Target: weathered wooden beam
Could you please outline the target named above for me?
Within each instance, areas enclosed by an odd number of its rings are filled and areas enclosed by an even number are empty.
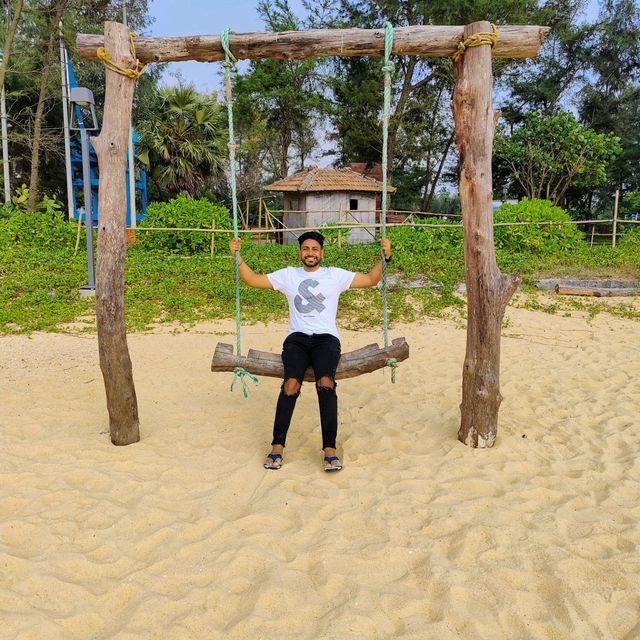
[[[560,295],[590,296],[597,297],[632,296],[640,296],[640,288],[604,287],[582,287],[570,285],[564,285],[556,284],[554,288],[555,292]]]
[[[139,425],[137,401],[128,349],[124,316],[124,267],[126,246],[125,233],[126,200],[125,195],[125,165],[135,81],[107,68],[103,126],[100,135],[91,139],[99,162],[100,179],[99,194],[99,222],[96,291],[96,313],[100,364],[105,385],[111,440],[114,445],[126,445],[139,441]],[[105,41],[113,62],[122,67],[136,67],[130,52],[129,31],[124,25],[113,22],[105,22]]]
[[[468,311],[466,352],[463,370],[461,421],[457,439],[471,447],[492,447],[496,439],[498,413],[502,398],[499,384],[501,323],[508,302],[520,282],[520,277],[501,274],[496,262],[493,233],[492,193],[492,150],[495,124],[492,103],[491,49],[488,44],[467,49],[462,59],[455,64],[456,82],[452,101],[457,142],[460,160],[460,193],[464,232],[465,277]],[[465,28],[465,38],[477,33],[490,32],[490,23],[484,21],[474,23]]]
[[[336,373],[336,379],[346,379],[374,371],[385,366],[389,358],[394,358],[399,362],[405,360],[409,357],[409,346],[404,337],[393,339],[391,345],[386,348],[381,348],[376,344],[368,345],[360,349],[342,354]],[[241,367],[253,374],[283,379],[284,372],[281,355],[279,354],[250,349],[246,357],[234,355],[232,345],[218,342],[212,361],[211,370],[215,372],[232,371],[237,367]],[[305,381],[314,381],[313,371],[310,367],[305,374]]]
[[[229,40],[230,49],[237,59],[266,59],[297,60],[330,56],[347,56],[384,55],[384,29],[354,29],[344,29],[274,32],[260,32],[231,34]],[[179,37],[135,37],[136,56],[144,63],[196,60],[206,62],[220,61],[225,58],[219,35],[200,35]],[[444,57],[453,55],[459,42],[463,40],[464,26],[428,26],[399,27],[394,30],[393,54]],[[539,26],[502,25],[498,27],[498,39],[492,51],[493,57],[506,58],[527,58],[536,56],[550,28]],[[77,50],[82,58],[96,59],[96,50],[105,44],[102,34],[77,34]]]

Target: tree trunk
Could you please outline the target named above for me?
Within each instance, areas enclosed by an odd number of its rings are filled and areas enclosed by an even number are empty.
[[[393,166],[395,155],[395,147],[396,137],[400,128],[405,113],[406,105],[412,89],[411,84],[418,59],[412,57],[408,61],[403,80],[402,88],[396,106],[394,113],[390,115],[387,142],[387,179],[389,184],[392,184]]]
[[[99,162],[100,181],[99,194],[98,253],[96,287],[96,309],[100,364],[104,380],[112,443],[116,445],[130,444],[139,441],[139,424],[137,402],[127,341],[124,317],[124,265],[126,248],[125,223],[126,202],[125,195],[125,162],[133,99],[136,81],[109,69],[105,69],[106,86],[105,91],[104,120],[100,136],[91,139]],[[128,27],[114,22],[105,22],[105,48],[115,64],[121,67],[136,68],[130,52]]]
[[[3,86],[11,52],[13,40],[16,32],[22,9],[24,0],[18,0],[16,4],[15,12],[5,39],[2,61],[0,64],[0,91]]]
[[[435,175],[431,177],[430,188],[429,183],[425,184],[425,198],[423,201],[422,211],[428,212],[431,206],[440,177],[449,152],[450,147],[453,142],[455,135],[455,131],[453,131],[448,139],[437,169]],[[427,189],[429,190],[428,195],[427,194]]]
[[[453,97],[453,110],[460,161],[460,195],[463,215],[466,285],[468,304],[468,319],[466,353],[464,365],[459,440],[471,447],[492,447],[496,439],[498,411],[502,398],[499,385],[500,343],[501,324],[507,303],[520,282],[520,277],[502,274],[496,264],[493,236],[492,191],[492,149],[495,125],[492,107],[492,95],[491,46],[483,45],[467,49],[462,60],[455,64],[456,82]],[[475,33],[492,31],[490,23],[482,20],[465,27],[465,39]]]
[[[46,55],[40,78],[39,96],[34,121],[34,130],[31,153],[31,168],[29,190],[28,211],[34,212],[39,196],[39,163],[42,123],[47,92],[47,88],[50,72],[54,62],[55,47],[59,30],[59,24],[70,0],[58,0],[52,6],[52,15],[49,25],[49,35]]]

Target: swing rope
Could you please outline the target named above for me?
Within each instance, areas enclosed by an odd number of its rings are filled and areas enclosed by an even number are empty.
[[[388,202],[388,137],[392,75],[396,68],[390,58],[392,50],[394,33],[392,23],[386,22],[384,26],[385,30],[385,46],[384,63],[382,67],[384,74],[383,121],[382,168],[382,195],[380,227],[382,238],[386,238],[386,226]],[[387,348],[389,344],[388,333],[388,288],[386,262],[384,253],[381,249],[382,273],[383,313],[383,327],[384,347]],[[395,358],[389,358],[385,364],[391,368],[391,380],[394,384],[398,363]]]
[[[384,74],[383,123],[382,169],[383,177],[381,219],[381,236],[386,239],[386,225],[388,205],[388,164],[387,157],[392,75],[396,68],[390,58],[393,45],[393,26],[388,21],[385,25],[385,61],[382,67]],[[221,45],[225,53],[223,65],[225,72],[225,98],[228,116],[230,181],[232,200],[233,226],[234,238],[238,238],[238,215],[235,154],[236,147],[233,123],[233,100],[231,76],[236,60],[229,47],[230,28],[228,26],[221,35]],[[235,268],[236,349],[237,356],[241,354],[240,282],[239,267],[239,256],[237,251],[234,256]],[[384,348],[389,347],[388,330],[388,289],[385,256],[381,251],[382,269],[383,316],[383,326]],[[235,367],[234,378],[230,388],[233,392],[236,382],[240,381],[244,397],[249,396],[245,376],[257,384],[258,379],[242,367]],[[391,368],[391,380],[394,384],[398,365],[397,359],[389,357],[384,365]]]
[[[221,36],[221,44],[225,54],[225,60],[223,64],[225,71],[225,99],[227,107],[228,123],[228,138],[230,181],[232,201],[233,227],[233,236],[235,240],[239,237],[238,226],[238,213],[235,152],[236,148],[233,119],[233,100],[231,76],[236,60],[229,47],[229,40],[230,28],[226,27]],[[235,252],[234,256],[235,276],[235,303],[236,337],[236,355],[241,356],[241,330],[240,295],[239,252]],[[244,377],[249,377],[254,383],[258,383],[258,379],[242,367],[235,367],[234,376],[230,389],[232,392],[237,381],[241,382],[242,391],[245,398],[249,395]]]

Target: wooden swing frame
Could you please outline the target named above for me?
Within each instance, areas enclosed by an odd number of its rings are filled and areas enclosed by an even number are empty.
[[[492,57],[519,58],[535,57],[549,29],[543,26],[499,26],[496,46],[485,45],[469,47],[454,65],[456,80],[453,96],[453,111],[460,162],[460,193],[464,231],[465,277],[468,310],[467,341],[462,383],[461,423],[457,439],[471,447],[491,447],[496,442],[498,410],[502,399],[499,386],[500,333],[505,307],[521,280],[516,276],[502,274],[497,266],[493,239],[491,158],[496,116],[492,108]],[[92,138],[100,169],[96,310],[100,363],[105,385],[111,440],[117,446],[139,441],[139,419],[124,319],[124,258],[126,249],[125,228],[125,157],[136,80],[109,67],[105,71],[106,86],[103,128],[99,136]],[[228,44],[237,59],[277,59],[290,60],[324,56],[384,55],[384,30],[346,29],[299,32],[232,34]],[[102,46],[115,67],[137,70],[139,63],[193,60],[212,61],[225,59],[219,36],[196,36],[176,38],[134,38],[135,57],[126,25],[106,21],[104,35],[78,34],[77,49],[82,58],[96,59]],[[491,23],[482,21],[465,26],[413,26],[394,29],[393,55],[452,56],[460,44],[475,34],[490,33]]]

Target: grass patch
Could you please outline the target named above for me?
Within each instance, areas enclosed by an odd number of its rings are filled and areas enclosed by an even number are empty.
[[[189,326],[199,321],[233,318],[235,313],[234,265],[223,241],[217,243],[218,253],[212,257],[207,253],[180,255],[140,246],[129,247],[125,268],[125,305],[127,326],[130,331],[149,329],[158,322],[171,322]],[[75,257],[68,241],[59,245],[19,242],[13,237],[0,243],[0,334],[26,333],[38,330],[59,331],[80,318],[93,314],[94,300],[78,298],[78,288],[86,283],[86,254],[81,251]],[[390,233],[394,256],[387,272],[399,281],[388,293],[390,322],[410,322],[426,316],[464,318],[464,302],[455,292],[457,285],[465,280],[461,230],[441,228],[417,231],[401,227],[397,233]],[[621,243],[622,247],[589,246],[582,240],[577,246],[554,253],[536,253],[497,249],[497,260],[502,272],[519,273],[523,276],[522,294],[513,301],[516,306],[553,313],[585,312],[591,317],[604,312],[620,317],[639,320],[639,313],[632,304],[565,298],[550,299],[534,292],[532,286],[536,279],[548,277],[603,278],[640,278],[640,244],[636,242]],[[382,321],[382,298],[378,289],[348,291],[341,298],[339,316],[342,326],[357,329],[379,327]],[[287,304],[284,297],[268,290],[255,290],[241,285],[242,322],[248,324],[287,318]],[[297,252],[294,246],[260,245],[244,241],[243,258],[258,272],[268,272],[297,263]],[[380,258],[377,244],[326,248],[325,263],[353,270],[366,271]],[[438,287],[410,288],[410,282],[419,277]],[[93,330],[89,322],[85,330]]]

